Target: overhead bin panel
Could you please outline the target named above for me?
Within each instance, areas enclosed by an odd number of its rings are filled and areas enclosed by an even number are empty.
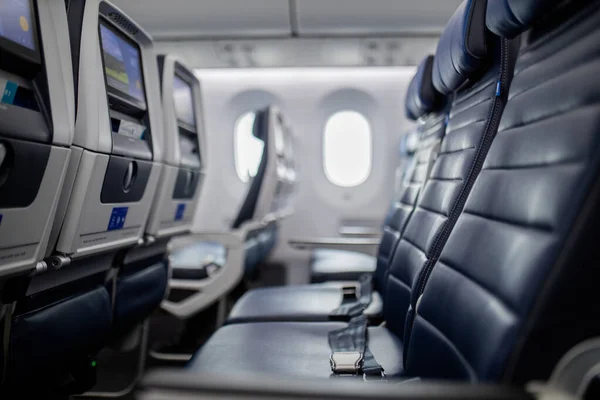
[[[439,34],[462,0],[372,0],[368,1],[360,0],[296,0],[294,4],[298,35],[373,35],[409,33],[414,34]]]
[[[146,0],[142,1],[120,0],[114,0],[115,4],[128,14],[134,16],[137,22],[152,34],[154,38],[180,38],[223,37],[258,37],[289,36],[291,31],[289,7],[288,1],[278,0],[177,0]]]

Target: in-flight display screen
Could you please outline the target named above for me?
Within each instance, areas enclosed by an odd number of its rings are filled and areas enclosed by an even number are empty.
[[[36,50],[36,44],[34,30],[34,20],[30,0],[0,0],[0,36],[28,49],[34,51]]]
[[[173,92],[176,116],[178,120],[191,127],[195,128],[196,124],[193,99],[192,88],[190,84],[175,75],[173,85]]]
[[[105,24],[101,22],[100,27],[100,33],[105,75],[107,84],[110,88],[125,96],[128,100],[132,100],[145,108],[145,96],[139,47]]]

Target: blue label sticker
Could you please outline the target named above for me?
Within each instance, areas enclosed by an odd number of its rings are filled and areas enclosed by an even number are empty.
[[[0,214],[0,224],[1,226],[3,216],[4,215]]]
[[[184,216],[186,205],[187,204],[181,203],[180,205],[179,203],[176,209],[175,216],[174,220],[177,221],[182,220]]]
[[[112,211],[107,230],[109,231],[121,229],[124,227],[125,222],[128,210],[128,207],[115,207]]]
[[[14,100],[18,87],[17,83],[11,82],[12,81],[7,81],[5,87],[3,91],[1,102],[7,104],[12,105],[14,101]]]

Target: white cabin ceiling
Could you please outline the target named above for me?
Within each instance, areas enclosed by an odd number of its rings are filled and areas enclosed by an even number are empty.
[[[462,0],[297,0],[295,4],[298,30],[301,35],[351,35],[356,36],[367,35],[404,34],[408,33],[421,34],[439,34]]]
[[[116,5],[133,18],[157,39],[266,38],[332,36],[378,36],[412,34],[438,34],[462,0],[134,0],[112,0]]]

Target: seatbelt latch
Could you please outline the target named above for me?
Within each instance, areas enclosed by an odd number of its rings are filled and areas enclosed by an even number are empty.
[[[361,369],[361,365],[363,360],[363,353],[357,352],[333,352],[330,357],[330,363],[332,371],[336,374],[351,374],[355,375],[359,373]]]

